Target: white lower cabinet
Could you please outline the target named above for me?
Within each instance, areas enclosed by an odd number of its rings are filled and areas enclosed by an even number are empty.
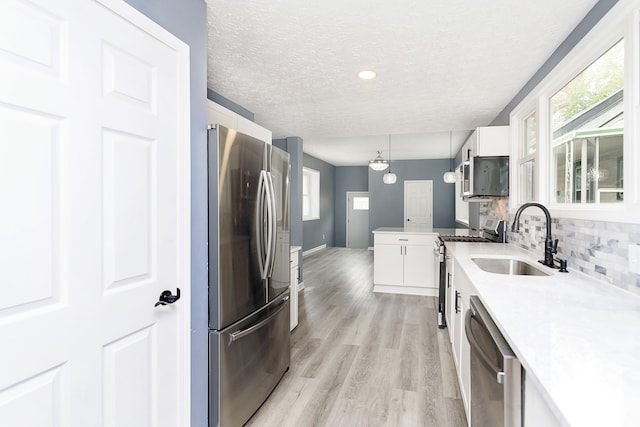
[[[523,410],[524,420],[523,427],[535,427],[539,426],[552,427],[560,427],[561,425],[536,386],[529,376],[525,372],[523,384]]]
[[[403,246],[399,245],[375,244],[374,247],[374,284],[395,285],[404,285],[404,255]]]
[[[437,295],[437,287],[435,279],[435,258],[433,252],[433,244],[438,234],[414,234],[400,232],[396,233],[374,233],[374,292],[382,292],[419,295]]]
[[[461,395],[465,409],[468,424],[470,425],[471,391],[470,364],[470,346],[467,339],[464,325],[466,312],[469,306],[469,298],[476,293],[475,289],[471,281],[457,265],[457,261],[453,260],[453,270],[456,272],[455,279],[451,281],[453,299],[452,303],[453,331],[453,342],[452,349],[457,372]]]
[[[433,242],[428,245],[405,245],[404,250],[404,285],[408,286],[425,287],[435,286],[434,275],[435,268],[433,250]]]
[[[471,280],[461,268],[455,257],[447,256],[446,260],[447,272],[447,324],[452,345],[452,351],[461,394],[466,414],[468,425],[471,425],[471,366],[470,362],[471,350],[465,331],[465,317],[470,305],[470,296],[476,295],[477,291]],[[555,415],[547,402],[543,397],[535,382],[525,373],[522,385],[522,395],[523,427],[559,427],[563,425]]]
[[[290,330],[293,330],[298,324],[298,292],[299,264],[298,260],[299,256],[299,250],[291,250],[290,255]]]
[[[454,274],[454,265],[453,258],[449,255],[445,256],[446,274],[445,283],[446,289],[445,306],[445,314],[450,341],[453,345],[454,340],[455,316],[455,304],[453,280]]]

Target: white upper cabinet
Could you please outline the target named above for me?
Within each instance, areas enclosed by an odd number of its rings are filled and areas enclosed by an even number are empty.
[[[480,127],[476,129],[468,139],[468,147],[471,151],[471,157],[480,156],[498,156],[509,155],[509,126],[490,126],[488,127]],[[463,159],[466,159],[466,152],[463,152]]]
[[[207,100],[207,120],[209,124],[219,124],[223,126],[253,137],[270,144],[272,143],[272,133],[270,130],[266,129],[252,121],[210,100]]]

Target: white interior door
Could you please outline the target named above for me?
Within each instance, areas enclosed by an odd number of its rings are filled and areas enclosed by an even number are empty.
[[[433,227],[433,181],[429,180],[406,180],[404,183],[404,216],[405,226],[418,226]]]
[[[369,241],[368,237],[369,221],[369,196],[368,192],[347,192],[347,222],[346,226],[347,230],[346,248],[367,248]]]
[[[0,265],[0,344],[0,424],[8,426],[187,426],[189,418],[189,209],[188,52],[186,46],[121,1],[25,0],[4,0],[0,20]],[[183,297],[172,305],[153,307],[163,290],[181,288]]]

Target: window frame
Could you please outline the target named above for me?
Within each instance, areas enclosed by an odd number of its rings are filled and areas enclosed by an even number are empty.
[[[320,219],[320,171],[311,168],[303,167],[302,201],[303,205],[302,214],[303,212],[303,221],[317,220]],[[310,206],[310,212],[307,216],[305,213],[304,202],[305,204],[304,181],[305,177],[307,177],[309,181],[309,193],[308,198]]]
[[[629,2],[617,3],[565,57],[520,103],[510,114],[511,131],[511,164],[516,165],[516,169],[511,175],[510,213],[514,213],[520,204],[520,166],[526,160],[534,159],[534,198],[548,207],[556,217],[639,223],[637,212],[640,206],[640,144],[634,144],[640,128],[640,72],[640,0],[633,0]],[[623,151],[624,155],[624,201],[617,203],[593,204],[565,204],[555,203],[551,197],[552,179],[550,175],[552,147],[550,131],[550,98],[576,76],[623,38],[625,42],[624,51],[625,58],[624,69],[625,75],[623,104],[625,117]],[[535,112],[537,116],[538,133],[537,150],[533,156],[523,156],[521,150],[524,145],[524,120]]]

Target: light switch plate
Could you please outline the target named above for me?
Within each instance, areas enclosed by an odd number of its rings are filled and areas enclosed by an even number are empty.
[[[630,244],[628,250],[628,265],[629,271],[640,275],[640,245],[636,244]]]

